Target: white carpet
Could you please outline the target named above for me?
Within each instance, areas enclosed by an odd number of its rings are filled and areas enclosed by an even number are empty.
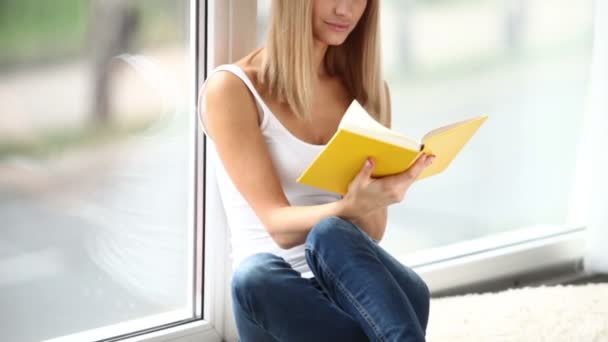
[[[608,284],[587,284],[589,285],[546,286],[530,288],[513,289],[498,293],[476,294],[432,299],[427,334],[427,342],[462,342],[489,341],[493,342],[510,341],[543,342],[608,342]]]

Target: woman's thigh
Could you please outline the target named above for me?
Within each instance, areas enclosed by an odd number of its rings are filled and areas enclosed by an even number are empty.
[[[275,341],[367,341],[367,338],[358,323],[332,302],[312,280],[304,278],[283,259],[273,254],[261,253],[248,258],[239,265],[233,276],[232,291],[235,318],[241,341],[245,342],[262,340]]]

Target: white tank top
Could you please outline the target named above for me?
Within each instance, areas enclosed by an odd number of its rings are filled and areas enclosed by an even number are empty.
[[[301,140],[289,132],[268,108],[254,87],[251,81],[243,70],[239,66],[232,64],[226,64],[218,67],[211,72],[209,77],[215,73],[221,71],[231,72],[242,80],[253,95],[256,101],[260,117],[260,128],[269,150],[274,166],[278,173],[283,190],[288,200],[291,205],[316,205],[335,201],[339,199],[339,195],[297,183],[296,179],[325,146],[311,144]],[[231,233],[233,268],[245,258],[256,253],[269,252],[282,257],[297,271],[305,277],[312,277],[311,273],[304,256],[304,244],[286,250],[279,247],[271,237],[248,203],[238,191],[229,177],[218,156],[212,141],[208,138],[209,146],[208,151],[210,158],[216,158],[216,173],[220,195],[226,214]],[[203,85],[200,111],[202,119],[201,126],[205,132],[205,98]]]

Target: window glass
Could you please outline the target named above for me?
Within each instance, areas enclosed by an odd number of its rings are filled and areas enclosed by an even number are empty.
[[[195,125],[192,107],[194,65],[190,58],[190,0],[148,0],[144,1],[100,0],[0,0],[0,175],[0,308],[2,339],[13,342],[45,340],[118,323],[171,312],[174,319],[192,318],[193,270],[194,137]]]

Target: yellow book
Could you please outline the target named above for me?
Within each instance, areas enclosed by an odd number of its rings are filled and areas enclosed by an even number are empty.
[[[370,156],[375,162],[373,177],[379,177],[399,173],[408,169],[422,153],[434,154],[436,157],[432,165],[424,169],[416,180],[420,180],[444,171],[488,117],[484,115],[440,127],[425,134],[419,142],[382,125],[369,115],[363,107],[355,100],[351,104],[344,115],[336,132],[327,145],[300,176],[297,181],[304,184],[340,194],[345,194],[350,183],[361,169],[366,159]]]

